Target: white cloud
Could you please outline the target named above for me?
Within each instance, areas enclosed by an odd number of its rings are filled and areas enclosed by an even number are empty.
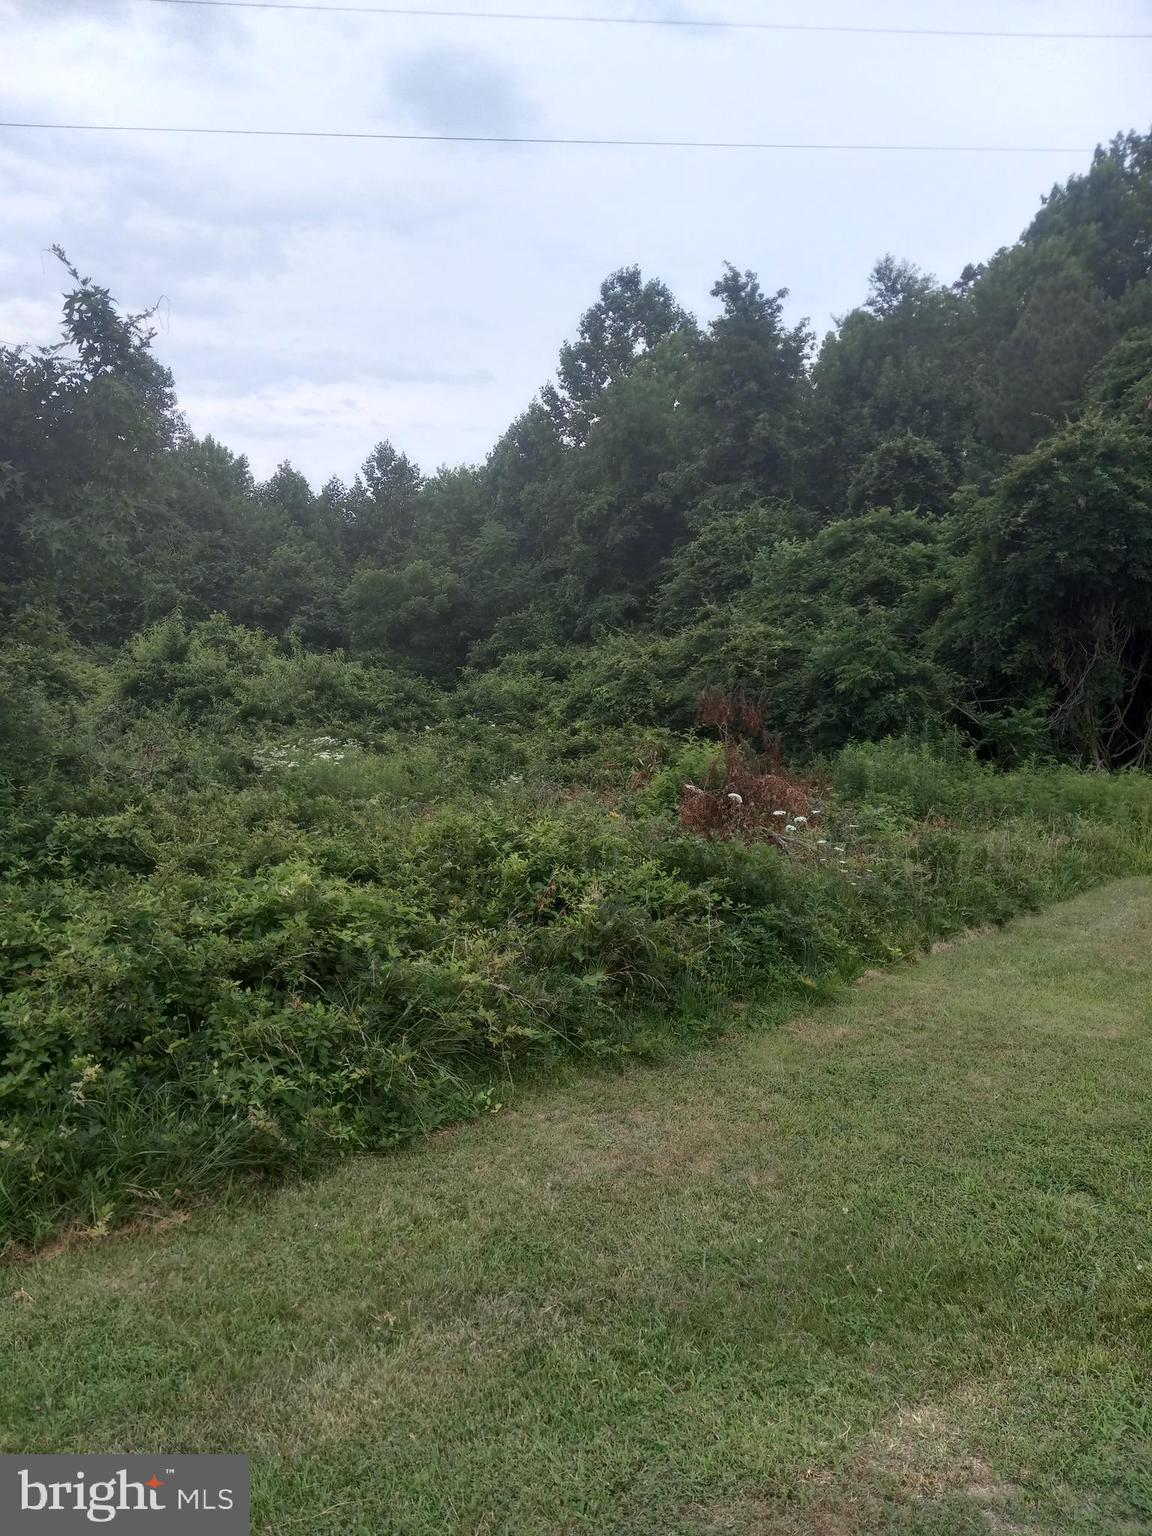
[[[428,431],[428,423],[447,414],[456,440],[465,450],[458,458],[479,459],[498,430],[487,421],[487,385],[471,378],[447,386],[442,382],[383,381],[369,377],[351,377],[321,384],[287,376],[282,382],[235,393],[206,389],[183,392],[180,403],[192,429],[201,435],[209,433],[230,445],[243,445],[258,475],[265,475],[287,456],[310,472],[317,483],[336,470],[348,479],[377,442],[387,437],[430,467],[437,465],[437,435]],[[331,455],[334,446],[339,450],[336,463]]]
[[[552,371],[558,348],[608,271],[632,261],[666,280],[686,306],[709,312],[708,291],[725,258],[759,271],[766,287],[790,286],[789,316],[810,315],[818,330],[862,297],[872,260],[889,249],[947,277],[1017,236],[1052,182],[1083,166],[1085,157],[738,153],[0,132],[0,195],[7,237],[0,272],[0,334],[54,340],[62,272],[43,253],[53,241],[134,309],[166,296],[166,328],[156,341],[193,423],[251,456],[260,471],[289,455],[315,480],[351,472],[382,434],[426,465],[479,458]],[[535,132],[642,137],[1091,145],[1124,127],[1147,127],[1147,45],[903,39],[300,14],[191,7],[0,0],[0,116],[45,120],[395,131]],[[1085,30],[1080,0],[939,0],[932,24]],[[868,11],[872,25],[925,25],[923,7],[909,0],[881,0]],[[684,0],[684,14],[761,16],[759,0]],[[1141,0],[1114,0],[1107,30],[1147,24]],[[825,0],[813,21],[858,23],[859,0]],[[657,0],[636,0],[639,15],[664,8]]]
[[[53,344],[60,339],[61,312],[59,303],[50,300],[31,297],[12,297],[0,300],[0,344],[10,346],[22,344],[37,345]]]

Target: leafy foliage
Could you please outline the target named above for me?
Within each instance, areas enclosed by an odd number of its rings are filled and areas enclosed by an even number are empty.
[[[1143,768],[1152,752],[1152,518],[1152,434],[1145,428],[1091,413],[1016,462],[1002,479],[988,504],[975,549],[971,616],[1010,674],[1053,689],[1053,724],[1068,745],[1099,768],[1125,762]]]
[[[351,479],[314,488],[288,463],[257,484],[243,458],[186,430],[148,325],[70,265],[59,347],[0,350],[0,1138],[0,1212],[15,1238],[35,1241],[61,1219],[101,1221],[236,1177],[283,1172],[337,1147],[376,1147],[491,1103],[498,1073],[566,1051],[611,1058],[706,1028],[718,997],[759,987],[779,994],[894,957],[959,926],[998,919],[1117,871],[1147,867],[1152,801],[1143,769],[1152,750],[1152,284],[1148,250],[1150,138],[1126,134],[1050,196],[1020,240],[947,285],[888,255],[874,267],[867,297],[820,344],[755,273],[725,263],[703,323],[634,266],[611,274],[561,354],[557,374],[480,464],[427,475],[386,441]]]

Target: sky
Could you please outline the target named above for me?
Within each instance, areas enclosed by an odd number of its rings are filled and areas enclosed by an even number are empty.
[[[0,130],[0,343],[55,341],[65,274],[47,250],[53,243],[133,310],[158,303],[156,352],[171,369],[189,427],[246,454],[259,478],[288,458],[318,486],[334,474],[349,480],[375,443],[386,437],[425,468],[480,460],[553,372],[558,350],[610,271],[637,263],[705,321],[716,307],[708,294],[726,259],[757,272],[766,289],[789,288],[788,318],[808,317],[818,334],[865,297],[870,266],[889,251],[947,279],[1018,237],[1051,184],[1086,167],[1092,146],[1121,130],[1152,127],[1152,42],[937,38],[248,10],[127,0],[0,0],[0,120],[537,136],[1053,146],[1062,154],[916,154],[444,144]],[[438,0],[461,9],[868,25],[1152,33],[1152,0],[848,0]]]

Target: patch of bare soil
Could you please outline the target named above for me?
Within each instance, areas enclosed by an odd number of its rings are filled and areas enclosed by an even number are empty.
[[[1025,1528],[1013,1521],[1008,1513],[1020,1490],[997,1475],[987,1461],[965,1449],[965,1434],[957,1419],[970,1419],[976,1396],[971,1393],[966,1412],[955,1418],[931,1402],[899,1409],[887,1426],[870,1438],[851,1467],[843,1473],[813,1466],[804,1473],[794,1498],[774,1499],[755,1495],[709,1508],[699,1504],[686,1511],[688,1529],[699,1536],[876,1536],[892,1528],[893,1516],[902,1505],[970,1499],[979,1509],[989,1536],[1025,1536]]]

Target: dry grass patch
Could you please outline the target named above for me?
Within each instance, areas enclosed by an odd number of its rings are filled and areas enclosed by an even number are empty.
[[[782,1499],[753,1495],[712,1507],[692,1506],[686,1511],[685,1536],[867,1536],[905,1528],[918,1529],[917,1508],[932,1516],[931,1532],[943,1535],[947,1509],[955,1509],[958,1520],[966,1504],[972,1505],[964,1531],[984,1530],[990,1536],[1023,1536],[1024,1529],[1008,1515],[1021,1490],[997,1476],[984,1457],[963,1451],[969,1433],[933,1403],[901,1408],[884,1428],[871,1436],[847,1470],[812,1465],[800,1476],[793,1497]],[[978,1405],[976,1393],[962,1393],[966,1410]]]
[[[954,1394],[946,1407],[932,1402],[900,1409],[863,1455],[857,1475],[864,1481],[875,1481],[901,1497],[936,1499],[949,1492],[962,1492],[986,1503],[1007,1502],[1018,1490],[995,1476],[985,1460],[967,1449],[976,1424],[990,1413],[996,1396],[991,1390],[968,1387]],[[958,1409],[963,1411],[962,1421],[955,1416]]]
[[[869,1527],[866,1522],[878,1515],[878,1502],[868,1497],[842,1503],[833,1503],[824,1494],[814,1498],[782,1502],[751,1497],[707,1509],[697,1506],[688,1510],[686,1522],[680,1529],[684,1536],[861,1536]]]
[[[612,1181],[638,1177],[661,1180],[713,1178],[748,1156],[749,1146],[763,1129],[757,1121],[718,1119],[708,1104],[686,1103],[682,1114],[670,1118],[666,1106],[642,1106],[597,1114],[545,1119],[547,1136],[538,1143],[537,1173],[550,1182],[599,1184],[607,1191]]]

